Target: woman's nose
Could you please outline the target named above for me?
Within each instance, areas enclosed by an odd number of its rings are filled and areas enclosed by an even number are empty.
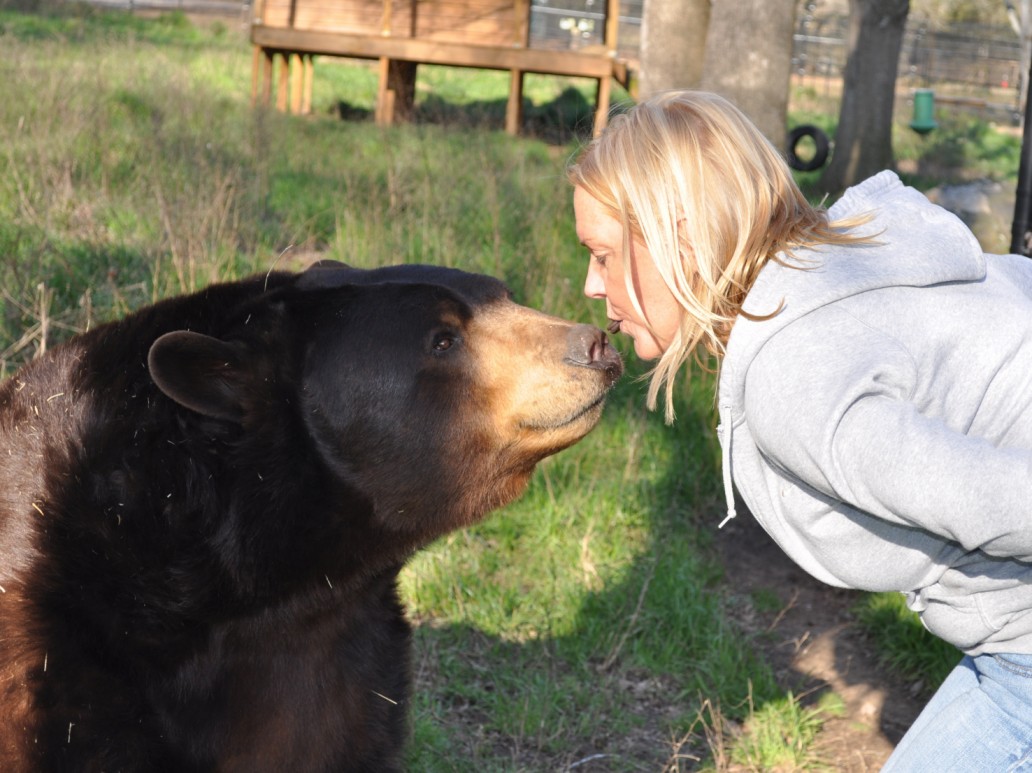
[[[588,298],[599,299],[604,299],[606,296],[604,281],[593,260],[589,264],[584,287],[584,293]]]

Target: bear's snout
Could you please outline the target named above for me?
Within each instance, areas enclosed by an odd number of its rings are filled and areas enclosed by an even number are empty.
[[[612,383],[622,374],[622,360],[602,330],[592,325],[579,324],[573,326],[567,334],[566,341],[567,345],[565,359],[568,363],[578,366],[596,368],[605,371],[608,385]]]

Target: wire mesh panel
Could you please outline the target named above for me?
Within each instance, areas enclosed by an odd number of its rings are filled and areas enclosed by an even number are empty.
[[[898,73],[898,85],[905,89],[934,89],[937,101],[1020,121],[1023,73],[1021,40],[1009,27],[972,24],[953,24],[938,28],[923,16],[913,15],[908,19],[901,50]],[[840,82],[846,63],[849,19],[842,13],[822,13],[820,2],[809,2],[802,6],[797,17],[793,46],[793,66],[795,74],[818,85],[823,81]]]
[[[530,47],[554,50],[573,50],[602,45],[606,20],[606,0],[533,0],[531,7],[530,34]],[[618,31],[618,56],[637,57],[640,42],[640,35],[643,0],[621,0]]]

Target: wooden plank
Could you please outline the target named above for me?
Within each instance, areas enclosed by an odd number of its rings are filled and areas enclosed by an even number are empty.
[[[285,28],[306,29],[339,29],[359,34],[377,34],[381,32],[384,7],[390,5],[390,0],[264,0],[264,15],[262,22],[265,26]],[[408,14],[395,12],[393,23],[407,24]],[[412,0],[403,0],[408,4]]]
[[[512,24],[507,22],[503,24],[496,20],[490,20],[486,19],[472,22],[468,21],[459,26],[448,26],[435,21],[435,26],[422,25],[417,28],[414,38],[433,41],[462,44],[471,44],[485,46],[511,46],[514,33]]]
[[[275,28],[287,28],[289,25],[289,8],[285,6],[268,7],[265,13],[265,18],[263,26]]]
[[[472,19],[494,18],[512,20],[514,7],[520,0],[414,0],[413,5],[417,15],[430,18],[437,17],[459,19],[463,18]]]
[[[482,18],[500,18],[513,19],[512,13],[515,5],[520,0],[498,0],[490,2],[473,2],[458,0],[416,0],[413,4],[418,15],[429,17],[437,17],[477,19]]]
[[[252,27],[252,42],[268,49],[299,51],[337,56],[373,59],[385,58],[435,64],[505,70],[519,69],[528,72],[598,78],[612,77],[614,67],[613,60],[606,54],[588,55],[571,51],[552,51],[484,46],[384,37],[283,29],[264,27]]]
[[[268,4],[264,25],[281,28],[318,31],[336,31],[354,34],[376,34],[422,38],[483,45],[511,45],[521,18],[520,5],[527,5],[522,11],[523,26],[529,23],[529,0],[454,0],[450,2],[443,0],[379,0],[375,4],[370,0],[356,0],[336,2],[332,0],[265,0]]]
[[[374,19],[370,23],[359,24],[349,17],[344,15],[324,14],[305,6],[299,10],[295,23],[294,29],[332,32],[337,31],[350,34],[371,35],[381,35],[379,22]]]

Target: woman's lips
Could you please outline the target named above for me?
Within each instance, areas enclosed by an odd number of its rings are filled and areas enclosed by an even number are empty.
[[[621,321],[619,320],[610,320],[606,328],[609,333],[614,334],[620,331]]]

